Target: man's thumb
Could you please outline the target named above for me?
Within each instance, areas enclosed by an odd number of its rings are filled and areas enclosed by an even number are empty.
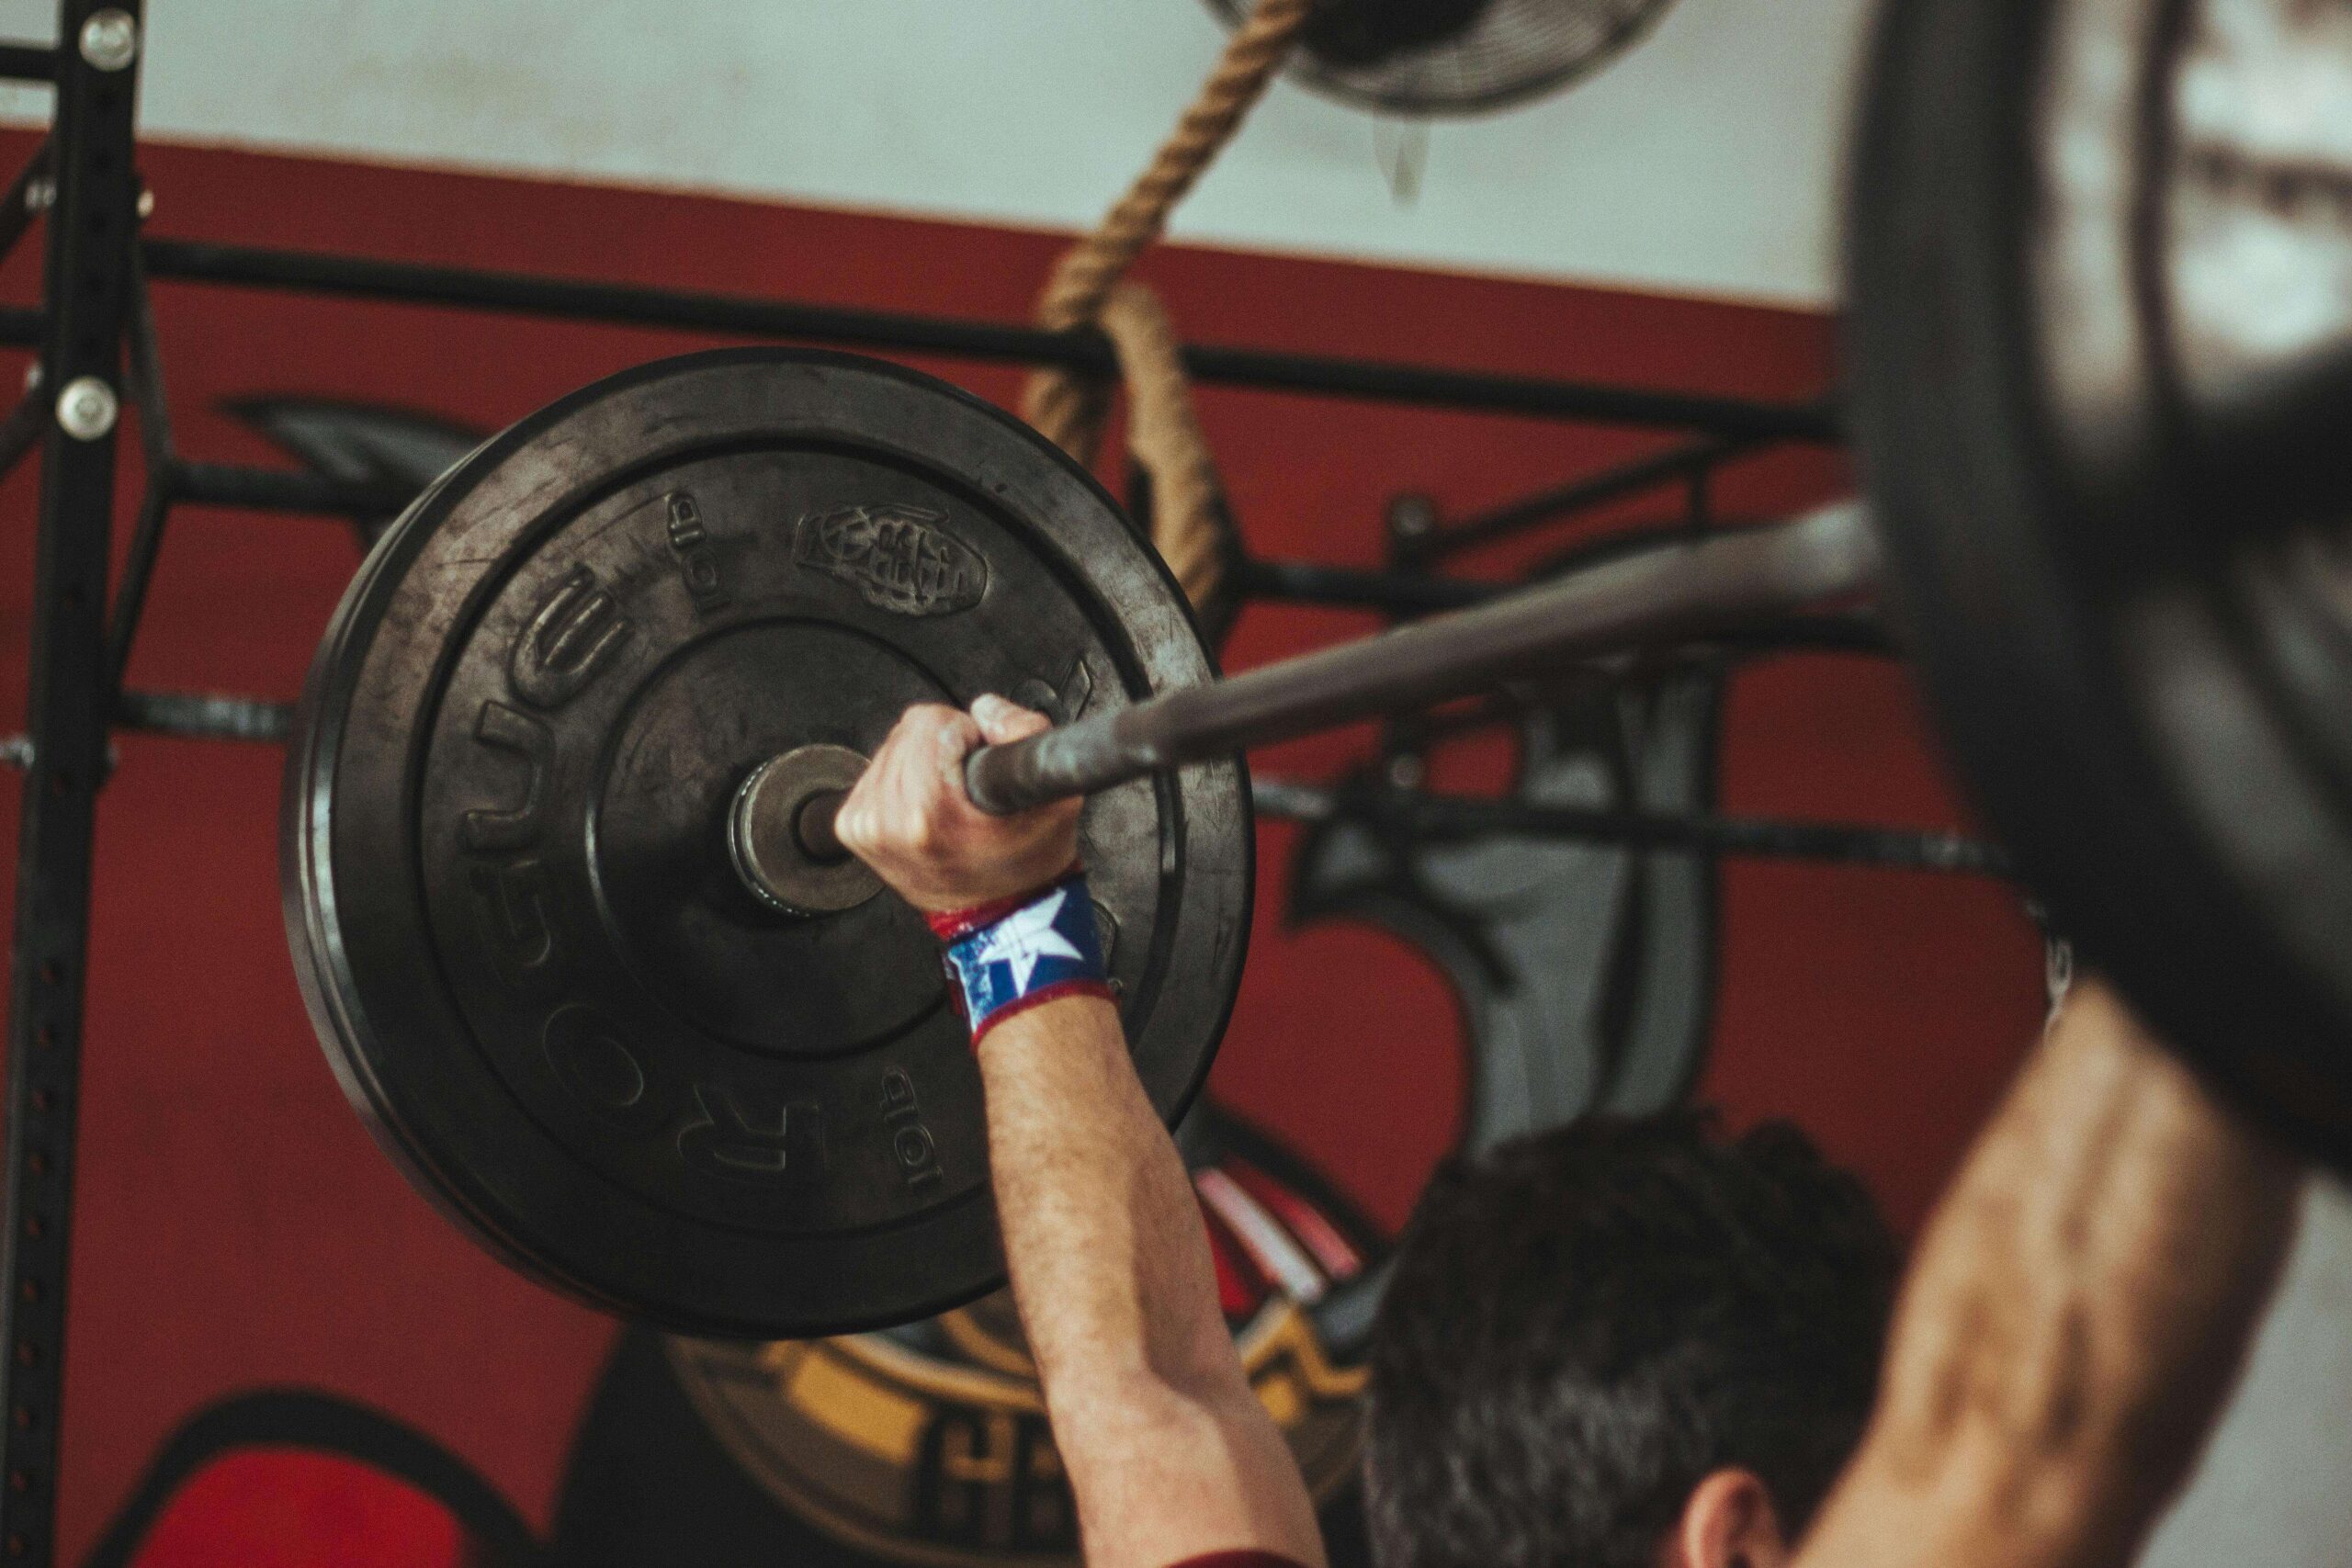
[[[1047,716],[1022,707],[996,694],[983,694],[973,703],[971,713],[984,739],[990,744],[1001,744],[1023,739],[1052,728]]]

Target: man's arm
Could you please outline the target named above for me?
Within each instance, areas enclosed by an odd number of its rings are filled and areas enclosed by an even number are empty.
[[[1179,1155],[1138,1084],[1112,1005],[1078,998],[1022,1013],[989,1034],[980,1046],[995,1187],[1014,1290],[1079,1506],[1090,1564],[1152,1567],[1213,1550],[1261,1546],[1309,1564],[1322,1562],[1316,1516],[1286,1443],[1249,1385],[1219,1309],[1201,1212]]]
[[[2296,1169],[2214,1104],[2188,1072],[2147,1037],[2115,995],[2095,980],[2078,986],[1947,1193],[1919,1248],[1898,1310],[1877,1411],[1866,1439],[1804,1545],[1800,1568],[2100,1568],[2128,1564],[2200,1450],[2273,1285],[2291,1232]]]
[[[986,1033],[978,1048],[987,1107],[992,1179],[1012,1282],[1093,1568],[1157,1568],[1203,1552],[1259,1548],[1315,1566],[1323,1562],[1314,1508],[1283,1438],[1250,1390],[1221,1314],[1201,1214],[1182,1159],[1136,1077],[1114,1006],[1095,997],[1064,997],[1009,1016]],[[1050,880],[1075,859],[1076,803],[1003,820],[979,814],[963,792],[962,760],[978,742],[1013,739],[1045,727],[1043,717],[985,697],[969,716],[934,706],[911,709],[881,750],[838,816],[840,838],[921,909],[940,913],[1021,895]]]

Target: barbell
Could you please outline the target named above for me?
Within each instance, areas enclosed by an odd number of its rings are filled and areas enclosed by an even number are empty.
[[[1252,861],[1243,749],[1483,689],[1568,660],[1703,639],[1888,589],[1960,766],[2045,902],[2186,1054],[2267,1123],[2342,1168],[2352,1162],[2351,615],[2340,564],[2344,366],[2352,296],[2341,187],[2308,175],[2330,154],[2274,92],[2237,144],[2228,107],[2291,67],[2344,69],[2349,44],[2272,0],[1917,0],[1890,9],[1877,44],[1851,206],[1852,395],[1870,502],[1624,558],[1462,612],[1220,681],[1167,571],[1101,488],[1035,432],[929,377],[841,355],[732,349],[647,365],[571,395],[484,444],[420,496],[371,552],[330,625],[299,708],[284,811],[286,914],[306,1002],[348,1095],[424,1190],[520,1267],[594,1302],[684,1331],[786,1338],[917,1318],[977,1295],[1001,1279],[976,1072],[925,926],[840,849],[831,814],[905,706],[999,693],[1052,716],[1052,730],[969,759],[974,799],[1000,812],[1078,795],[1095,918],[1146,1093],[1172,1120],[1200,1084],[1231,1005],[1248,938]],[[2287,316],[2234,288],[2251,223],[2270,279],[2305,286]],[[2277,196],[2302,181],[2326,213],[2282,234]]]
[[[640,367],[578,392],[486,443],[421,495],[372,551],[330,625],[299,707],[286,795],[285,904],[305,998],[348,1095],[418,1184],[505,1257],[582,1296],[684,1330],[790,1337],[932,1314],[998,1280],[978,1078],[926,926],[837,844],[830,815],[905,706],[999,692],[1052,715],[1055,729],[969,759],[975,799],[999,812],[1077,795],[1095,915],[1144,1087],[1163,1115],[1179,1115],[1206,1071],[1237,986],[1250,908],[1250,819],[1238,753],[1247,747],[1487,686],[1572,657],[1696,638],[1867,592],[1877,547],[1855,508],[1615,560],[1457,615],[1216,682],[1180,593],[1143,538],[1087,474],[1023,424],[941,382],[878,361],[778,349],[707,352]]]
[[[1879,570],[1877,544],[1859,508],[1848,502],[1793,522],[1724,535],[1606,564],[1475,609],[1115,708],[1107,707],[1022,741],[976,749],[964,766],[967,794],[983,811],[1003,816],[1379,715],[1407,712],[1588,657],[1703,639],[1871,593]],[[787,912],[821,913],[878,890],[878,884],[852,860],[834,830],[834,817],[865,759],[845,749],[819,742],[764,761],[747,777],[729,811],[729,842],[738,870],[757,897]]]

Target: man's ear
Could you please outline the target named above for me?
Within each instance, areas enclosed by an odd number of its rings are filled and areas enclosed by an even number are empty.
[[[1709,1473],[1691,1492],[1661,1555],[1662,1568],[1786,1568],[1791,1553],[1768,1489],[1758,1476],[1745,1468],[1726,1467]]]

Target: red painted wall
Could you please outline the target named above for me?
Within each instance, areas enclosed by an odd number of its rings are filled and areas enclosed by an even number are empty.
[[[611,1324],[509,1275],[439,1220],[379,1156],[332,1084],[296,998],[277,912],[275,750],[127,737],[101,810],[74,1251],[62,1506],[65,1560],[77,1559],[158,1439],[191,1408],[261,1382],[318,1384],[378,1404],[447,1441],[541,1519]],[[1915,874],[1749,863],[1728,872],[1718,1043],[1702,1089],[1736,1119],[1792,1114],[1865,1172],[1905,1224],[1916,1220],[2006,1076],[2039,1010],[2037,948],[2011,897],[1993,886]],[[150,147],[157,232],[1019,319],[1057,246],[1049,235],[206,150]],[[1815,396],[1832,378],[1830,323],[1799,312],[1170,247],[1145,265],[1191,336],[1218,341],[1772,397]],[[1421,962],[1381,935],[1338,926],[1288,932],[1279,922],[1289,829],[1267,827],[1256,950],[1215,1083],[1227,1099],[1287,1133],[1391,1223],[1402,1217],[1458,1106],[1458,1043],[1450,998]],[[217,460],[277,460],[216,410],[234,394],[288,390],[408,403],[493,426],[616,367],[707,344],[706,338],[160,285],[161,336],[183,450]],[[1374,564],[1383,502],[1408,489],[1464,511],[1657,446],[1658,435],[1211,389],[1201,408],[1250,543],[1265,554]],[[324,520],[183,510],[165,549],[131,677],[139,684],[293,694],[318,631],[357,558],[348,528]],[[1727,809],[1942,825],[1956,820],[1899,671],[1871,660],[1790,660],[1743,678],[1731,703],[1724,790]],[[332,1476],[240,1486],[226,1465],[182,1501],[148,1561],[211,1562],[241,1529],[317,1549],[283,1561],[373,1561],[397,1505],[305,1501]],[[0,486],[0,724],[19,723],[34,491],[29,471]],[[1719,489],[1724,515],[1767,515],[1830,494],[1842,479],[1835,456],[1798,450],[1740,463]],[[1258,606],[1247,613],[1228,649],[1234,668],[1370,628],[1359,615]],[[1330,770],[1363,743],[1346,735],[1288,746],[1265,761],[1299,774]],[[1012,401],[1016,372],[927,362],[985,397]],[[0,273],[6,298],[30,298],[28,257]],[[428,1529],[409,1539],[425,1561],[448,1547]],[[0,138],[11,167],[29,142]]]

